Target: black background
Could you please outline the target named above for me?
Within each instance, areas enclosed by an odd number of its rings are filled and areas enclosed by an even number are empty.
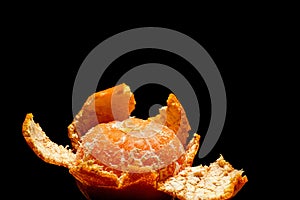
[[[3,107],[5,122],[3,126],[7,128],[4,134],[10,138],[4,142],[3,166],[8,170],[2,172],[10,178],[5,180],[6,185],[15,192],[3,191],[13,198],[17,197],[21,194],[23,198],[40,199],[40,194],[46,194],[47,198],[60,199],[84,199],[67,169],[48,164],[39,159],[27,145],[22,136],[21,127],[26,114],[30,112],[34,114],[34,118],[53,141],[59,144],[68,145],[67,126],[72,122],[72,90],[77,71],[85,58],[91,50],[104,40],[117,33],[134,28],[148,26],[155,26],[173,29],[188,35],[204,47],[216,64],[224,81],[227,97],[227,116],[221,137],[212,151],[204,158],[200,160],[196,157],[195,164],[208,164],[216,160],[221,153],[236,169],[243,169],[248,177],[249,181],[234,199],[254,199],[258,196],[270,195],[271,191],[266,186],[269,175],[267,162],[271,161],[270,150],[264,146],[263,140],[266,136],[269,125],[266,120],[269,102],[266,97],[270,91],[270,84],[267,80],[265,74],[268,69],[268,64],[266,50],[269,43],[268,23],[258,23],[249,19],[227,19],[210,22],[194,20],[147,20],[140,22],[133,20],[125,22],[113,21],[109,23],[102,18],[92,23],[88,20],[80,20],[69,17],[56,19],[51,17],[39,18],[39,16],[22,16],[8,22],[4,37],[5,43],[4,49],[5,71],[2,70],[3,83],[5,94]],[[136,58],[139,62],[160,61],[172,67],[184,62],[166,55],[158,59],[158,53],[151,52],[137,52],[114,64],[115,71],[123,62],[129,65],[136,65]],[[104,85],[99,84],[99,89],[112,83],[113,72],[108,72],[102,80]],[[140,91],[141,102],[150,105],[146,98],[142,99],[143,95],[153,92],[153,88],[149,87]],[[205,94],[206,104],[201,105],[204,110],[204,115],[209,117],[209,108],[205,112],[205,107],[210,105]],[[166,94],[163,90],[160,98],[155,99],[161,102],[165,101]],[[141,109],[134,113],[143,117],[146,111]],[[203,131],[208,127],[205,121],[201,127]],[[195,83],[195,77],[190,76],[190,81]],[[205,93],[205,88],[200,90]]]

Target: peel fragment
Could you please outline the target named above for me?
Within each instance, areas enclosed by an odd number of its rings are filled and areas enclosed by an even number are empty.
[[[230,163],[224,160],[222,154],[216,161],[212,163],[208,166],[203,166],[201,165],[193,167],[188,167],[183,170],[173,177],[168,178],[166,181],[159,183],[158,190],[165,192],[172,196],[181,200],[224,200],[229,199],[235,196],[237,192],[241,189],[248,180],[246,175],[242,176],[243,170],[234,169]]]
[[[173,130],[183,145],[185,147],[187,143],[187,139],[189,135],[189,131],[191,130],[190,124],[189,123],[184,109],[175,95],[171,93],[168,97],[167,101],[167,105],[161,108],[160,107],[159,114],[153,117],[150,117],[149,119],[160,123],[165,125],[172,130]]]
[[[60,166],[68,167],[72,165],[75,162],[76,156],[72,151],[72,150],[67,147],[63,147],[62,145],[58,145],[50,140],[49,138],[42,129],[39,124],[34,122],[33,117],[34,116],[31,113],[27,114],[22,127],[22,133],[26,141],[30,148],[34,151],[36,155],[42,159],[44,161],[48,163],[53,164]]]
[[[125,119],[129,118],[130,114],[134,109],[136,104],[133,93],[130,90],[129,86],[123,83],[119,85],[97,92],[89,96],[83,105],[81,109],[75,117],[73,121],[68,127],[68,135],[71,140],[74,151],[78,149],[80,138],[91,128],[100,123],[105,123],[110,122],[116,120],[121,121]]]

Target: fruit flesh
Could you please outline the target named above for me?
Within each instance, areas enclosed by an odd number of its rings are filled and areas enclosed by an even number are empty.
[[[152,121],[135,118],[130,118],[119,122],[121,121],[115,121],[108,123],[99,124],[86,133],[82,138],[82,147],[84,150],[84,155],[91,155],[96,159],[105,165],[121,171],[127,171],[131,173],[143,173],[161,169],[166,167],[177,160],[185,153],[185,151],[181,143],[172,130],[165,126]]]

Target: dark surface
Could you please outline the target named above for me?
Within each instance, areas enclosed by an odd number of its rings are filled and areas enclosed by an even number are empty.
[[[264,32],[258,32],[262,27],[258,27],[247,21],[242,24],[234,21],[224,28],[222,23],[213,25],[181,22],[176,21],[165,23],[161,22],[141,23],[134,22],[130,24],[109,23],[96,26],[76,21],[65,21],[50,19],[45,19],[42,24],[37,20],[24,18],[8,23],[6,52],[4,57],[7,61],[7,70],[3,75],[9,77],[3,86],[7,94],[4,99],[5,121],[4,126],[9,127],[5,134],[10,137],[4,145],[6,149],[2,161],[9,171],[1,172],[9,175],[6,186],[13,188],[14,192],[10,194],[12,198],[17,197],[21,194],[22,198],[41,199],[41,194],[50,199],[84,199],[67,169],[48,164],[39,159],[27,145],[21,134],[21,126],[26,114],[30,112],[34,114],[34,118],[53,141],[59,144],[66,145],[70,144],[67,135],[67,126],[72,122],[72,90],[77,71],[85,58],[92,49],[105,39],[120,32],[131,28],[147,26],[161,26],[179,31],[191,37],[201,44],[210,55],[216,64],[222,76],[225,85],[227,97],[227,116],[222,134],[213,150],[203,160],[196,157],[195,164],[208,164],[216,160],[221,153],[236,169],[243,169],[248,177],[249,181],[234,199],[255,199],[260,195],[268,194],[265,184],[267,164],[270,149],[261,147],[266,133],[264,120],[266,113],[264,106],[267,102],[265,96],[268,85],[263,84],[266,78],[263,74],[266,66],[260,61],[264,56],[263,50],[265,43],[261,43],[261,39],[265,37]],[[136,100],[148,105],[165,101],[166,93],[162,90],[161,98],[157,98],[156,93],[145,87],[144,91],[140,90]],[[209,109],[205,111],[205,107],[210,105],[203,103],[203,108],[206,118],[200,128],[205,132],[208,121]],[[166,56],[159,59],[170,66],[178,64],[173,62]],[[151,60],[151,55],[140,54],[137,59],[147,61]],[[113,74],[108,74],[102,81],[107,84],[112,82]],[[146,111],[141,108],[134,113],[142,117],[147,115]],[[123,61],[128,64],[135,63],[133,54]],[[142,96],[150,94],[156,97],[149,102]],[[114,67],[118,69],[118,62]],[[152,59],[158,59],[152,55]],[[99,88],[105,86],[99,84]],[[204,137],[205,133],[200,134]]]

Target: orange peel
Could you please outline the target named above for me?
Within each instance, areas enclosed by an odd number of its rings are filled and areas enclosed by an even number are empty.
[[[69,172],[75,179],[79,188],[87,199],[105,198],[110,199],[122,197],[136,199],[139,195],[143,195],[143,199],[169,199],[175,197],[183,200],[196,199],[208,199],[195,189],[193,194],[188,191],[188,185],[197,171],[201,173],[206,170],[204,181],[210,180],[213,169],[217,172],[221,171],[230,176],[218,176],[221,186],[216,188],[218,191],[212,199],[224,199],[234,196],[248,180],[246,176],[242,176],[243,171],[235,169],[221,157],[211,167],[191,166],[199,147],[200,134],[195,133],[191,140],[187,141],[191,129],[184,109],[174,94],[170,94],[166,106],[162,107],[158,115],[145,120],[129,116],[136,106],[134,96],[129,87],[124,83],[93,94],[89,96],[79,112],[68,127],[68,136],[71,141],[71,147],[59,145],[51,141],[42,129],[39,124],[34,121],[32,112],[27,114],[23,123],[22,132],[27,143],[37,156],[48,163],[68,168]],[[172,186],[182,179],[183,173],[186,180],[183,184],[183,190]],[[193,186],[199,189],[208,187],[204,182],[199,185]],[[229,188],[235,188],[228,194]],[[232,179],[227,178],[235,173]],[[213,166],[220,166],[223,162],[223,168]]]

